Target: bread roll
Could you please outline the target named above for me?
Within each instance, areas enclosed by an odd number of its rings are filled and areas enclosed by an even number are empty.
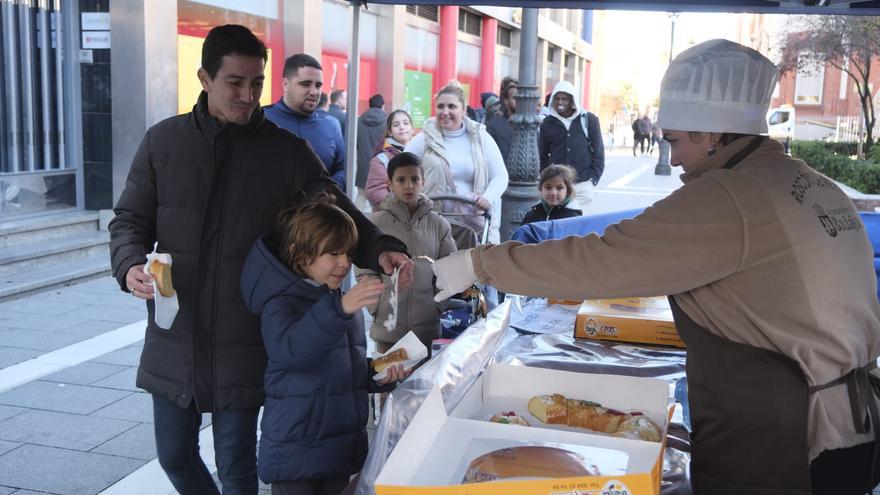
[[[588,401],[575,399],[568,399],[560,394],[534,396],[530,399],[528,405],[528,411],[545,424],[558,424],[587,429],[598,432],[626,438],[630,438],[648,441],[659,442],[661,437],[661,429],[641,412],[635,412],[627,413],[604,407],[600,404]]]
[[[624,414],[604,408],[599,404],[588,401],[573,399],[566,399],[566,403],[568,407],[568,425],[571,426],[584,428],[604,433],[612,433],[616,432]]]
[[[171,265],[154,259],[149,268],[149,273],[156,283],[156,286],[163,297],[170,297],[173,295],[174,291],[172,280]]]
[[[407,349],[401,348],[382,356],[374,359],[372,362],[373,367],[376,373],[380,373],[392,365],[398,363],[408,360]]]
[[[554,394],[550,395],[543,395],[532,397],[528,404],[528,411],[544,423],[549,424],[567,424],[568,418],[568,409],[565,401],[565,397],[559,394]]]
[[[579,454],[559,448],[540,446],[521,446],[497,450],[478,457],[470,463],[462,481],[464,483],[477,483],[514,478],[556,478],[586,476],[597,476],[601,474],[595,466],[588,466],[586,459]]]
[[[501,412],[492,416],[490,422],[505,424],[518,424],[524,426],[530,426],[527,420],[518,414],[513,411],[509,411],[507,412]]]
[[[659,427],[644,415],[631,415],[622,421],[618,429],[614,434],[615,436],[640,440],[659,442],[661,438]]]

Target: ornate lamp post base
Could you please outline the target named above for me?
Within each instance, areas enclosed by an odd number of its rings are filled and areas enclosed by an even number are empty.
[[[670,146],[668,142],[662,139],[658,142],[659,150],[659,155],[657,164],[655,166],[654,175],[671,175],[670,154]]]
[[[516,98],[517,102],[517,112],[510,119],[513,135],[507,166],[509,177],[508,188],[502,196],[502,205],[500,229],[501,241],[509,240],[512,234],[521,224],[522,218],[541,197],[537,187],[539,174],[539,157],[537,143],[541,119],[534,111],[540,99],[537,93],[537,86],[519,84]]]

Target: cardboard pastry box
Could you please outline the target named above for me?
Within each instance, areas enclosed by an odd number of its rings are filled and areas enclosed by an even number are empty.
[[[668,299],[664,297],[653,297],[649,298],[630,298],[591,300],[583,302],[577,314],[574,333],[575,338],[603,340],[671,346],[682,348],[686,346],[677,333]]]
[[[668,405],[668,384],[663,380],[610,375],[576,373],[529,367],[496,364],[491,366],[479,377],[452,411],[448,414],[439,388],[435,386],[411,421],[384,465],[375,483],[377,495],[579,495],[659,495],[663,456],[670,413]],[[532,396],[559,393],[567,397],[598,402],[604,406],[622,411],[639,411],[658,425],[661,433],[660,442],[615,437],[580,428],[544,424],[528,412],[528,401]],[[548,473],[512,474],[506,478],[485,482],[464,482],[481,460],[514,447],[563,449],[582,456],[593,470],[590,475],[551,477],[561,466],[543,462],[541,469]],[[501,411],[514,411],[526,418],[530,426],[489,422],[490,417]]]

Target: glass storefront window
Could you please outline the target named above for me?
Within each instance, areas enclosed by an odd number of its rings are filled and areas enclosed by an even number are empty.
[[[280,17],[282,0],[260,0],[246,1],[224,0],[178,0],[178,112],[183,113],[190,112],[201,90],[196,74],[201,64],[201,46],[208,32],[215,26],[227,24],[239,24],[247,27],[267,45],[269,56],[265,72],[267,84],[260,99],[260,105],[267,105],[281,98],[281,76],[285,58],[283,28],[283,23]]]

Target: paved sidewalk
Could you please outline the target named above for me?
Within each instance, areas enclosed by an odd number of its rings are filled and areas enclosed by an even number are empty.
[[[146,311],[143,301],[121,292],[113,279],[107,277],[0,304],[0,495],[61,494],[170,494],[174,492],[155,460],[151,396],[135,387],[135,375],[143,343]],[[213,465],[209,415],[205,415],[202,454]]]

